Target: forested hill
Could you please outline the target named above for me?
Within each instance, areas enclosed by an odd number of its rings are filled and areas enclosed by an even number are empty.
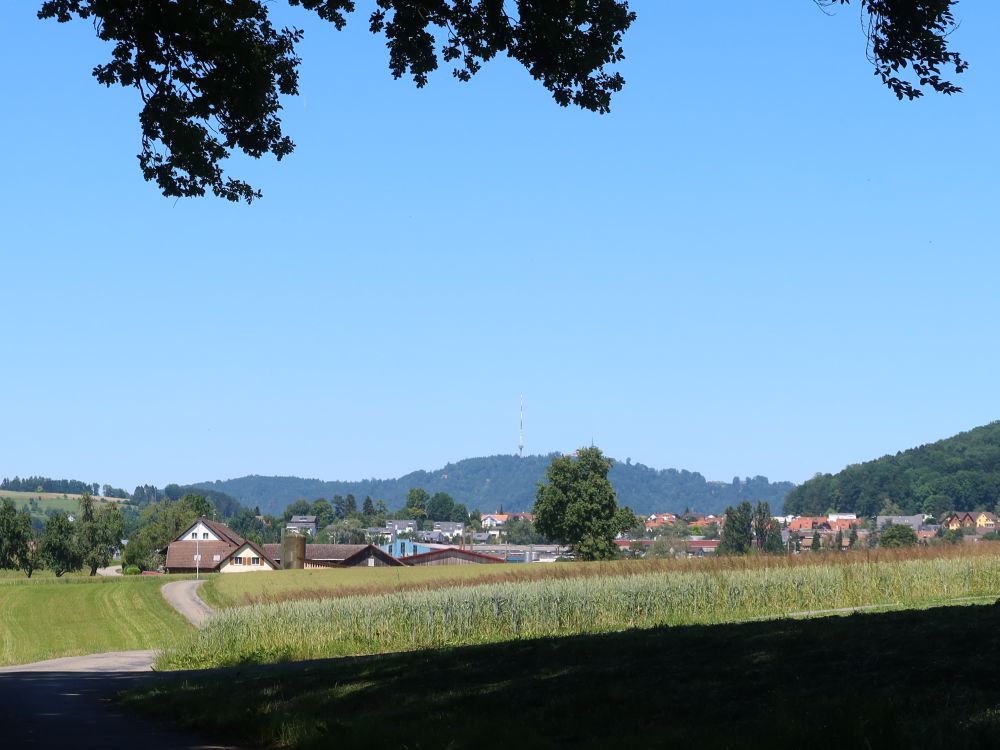
[[[528,456],[499,455],[462,460],[435,471],[417,471],[396,479],[346,482],[296,478],[252,476],[192,485],[203,489],[219,491],[236,498],[248,507],[259,506],[263,513],[279,513],[290,503],[298,499],[330,498],[336,495],[354,494],[358,499],[369,496],[376,500],[381,499],[391,508],[403,507],[408,489],[419,487],[430,493],[445,492],[469,508],[490,512],[502,507],[506,511],[529,511],[533,503],[537,483],[542,480],[552,456]],[[622,502],[641,514],[668,511],[678,512],[688,508],[706,513],[717,513],[742,500],[766,500],[777,510],[787,492],[795,486],[789,482],[770,483],[764,476],[729,482],[709,482],[701,474],[673,469],[658,470],[639,464],[616,462],[609,476]]]
[[[845,512],[854,512],[869,517],[877,514],[884,508],[906,514],[927,513],[936,517],[950,510],[994,509],[1000,499],[1000,421],[946,439],[867,462],[849,466],[839,473],[818,475],[791,491],[785,501],[785,513],[812,515],[823,514],[830,508]]]

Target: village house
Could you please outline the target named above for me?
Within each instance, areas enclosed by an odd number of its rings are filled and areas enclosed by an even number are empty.
[[[976,521],[972,514],[967,512],[952,512],[947,514],[942,521],[942,526],[950,530],[956,530],[964,528],[975,528]]]
[[[433,524],[433,530],[440,532],[443,536],[451,538],[452,537],[461,536],[465,530],[465,524],[460,522],[436,521]]]
[[[804,533],[819,530],[824,530],[829,531],[831,527],[827,516],[800,516],[792,520],[788,525],[788,530],[792,532]]]
[[[492,513],[490,514],[481,514],[480,519],[481,525],[483,529],[495,530],[503,527],[508,520],[510,516],[509,514],[499,513]]]
[[[645,518],[644,526],[647,531],[654,531],[665,526],[671,526],[675,524],[677,520],[676,515],[671,513],[654,513]]]
[[[268,556],[260,546],[244,539],[224,524],[203,517],[198,519],[172,542],[167,547],[165,569],[169,573],[219,572],[223,573],[269,571],[279,568],[276,561]]]
[[[417,523],[415,519],[388,519],[385,523],[385,530],[392,535],[415,532],[417,528]]]
[[[909,516],[897,515],[878,515],[876,521],[876,528],[881,529],[888,524],[909,526],[915,533],[924,525],[925,517],[922,513]]]
[[[977,530],[984,530],[991,531],[996,529],[998,520],[996,514],[988,511],[983,511],[974,514],[975,518],[975,523]]]
[[[292,517],[285,525],[286,530],[296,531],[311,536],[315,536],[317,529],[317,517],[312,515],[298,515]]]

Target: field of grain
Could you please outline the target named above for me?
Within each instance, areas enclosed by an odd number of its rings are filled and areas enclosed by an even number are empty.
[[[504,582],[515,583],[545,580],[610,577],[629,577],[634,575],[774,569],[796,569],[804,567],[836,567],[875,563],[963,558],[1000,555],[1000,543],[989,542],[968,546],[940,545],[899,549],[858,550],[842,553],[812,553],[799,555],[689,558],[684,559],[540,564],[512,564],[376,568],[321,569],[282,571],[265,575],[213,576],[202,590],[202,597],[215,608],[222,608],[300,600],[309,600],[447,588]]]
[[[22,577],[19,582],[10,581],[0,586],[0,665],[18,664],[59,657],[123,650],[161,648],[173,645],[193,628],[161,597],[160,588],[165,581],[161,578],[117,578],[71,579],[33,578],[29,581]]]
[[[511,641],[541,637],[607,632],[664,625],[736,622],[806,611],[866,606],[913,607],[949,600],[973,600],[1000,594],[1000,555],[983,554],[962,556],[831,565],[783,565],[611,575],[483,584],[475,586],[263,604],[224,610],[158,662],[162,668],[186,668],[274,662]]]

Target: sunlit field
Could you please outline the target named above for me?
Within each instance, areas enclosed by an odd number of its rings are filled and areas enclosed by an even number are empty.
[[[720,558],[700,567],[686,564],[636,566],[633,574],[624,575],[622,566],[580,566],[593,574],[526,580],[509,580],[473,585],[305,600],[289,600],[228,609],[220,612],[202,629],[159,659],[162,668],[186,668],[286,661],[512,641],[541,637],[601,633],[665,625],[725,623],[843,608],[868,607],[909,608],[944,602],[967,602],[995,598],[1000,590],[1000,555],[943,553],[937,556],[927,553],[887,555],[870,561],[858,554],[851,564],[843,561],[850,556],[830,556],[842,564],[799,563],[783,558],[753,562]],[[266,578],[264,574],[240,578]]]
[[[20,580],[9,580],[0,587],[0,665],[18,664],[60,657],[122,650],[163,648],[173,645],[192,628],[162,597],[160,590],[167,577],[76,578],[33,578],[29,581],[22,576]]]

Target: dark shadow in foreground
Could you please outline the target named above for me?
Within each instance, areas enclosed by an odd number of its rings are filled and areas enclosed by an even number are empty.
[[[11,672],[0,675],[0,725],[4,729],[0,747],[21,750],[29,749],[70,748],[74,750],[106,750],[132,748],[147,750],[206,750],[233,746],[226,742],[207,742],[188,731],[148,720],[122,709],[115,699],[118,692],[158,681],[161,677],[149,672]]]
[[[148,714],[244,742],[307,748],[471,748],[494,747],[541,748],[677,747],[720,748],[1000,748],[1000,606],[947,606],[915,611],[726,625],[673,627],[602,635],[544,639],[467,648],[178,674],[126,693],[125,703]]]

